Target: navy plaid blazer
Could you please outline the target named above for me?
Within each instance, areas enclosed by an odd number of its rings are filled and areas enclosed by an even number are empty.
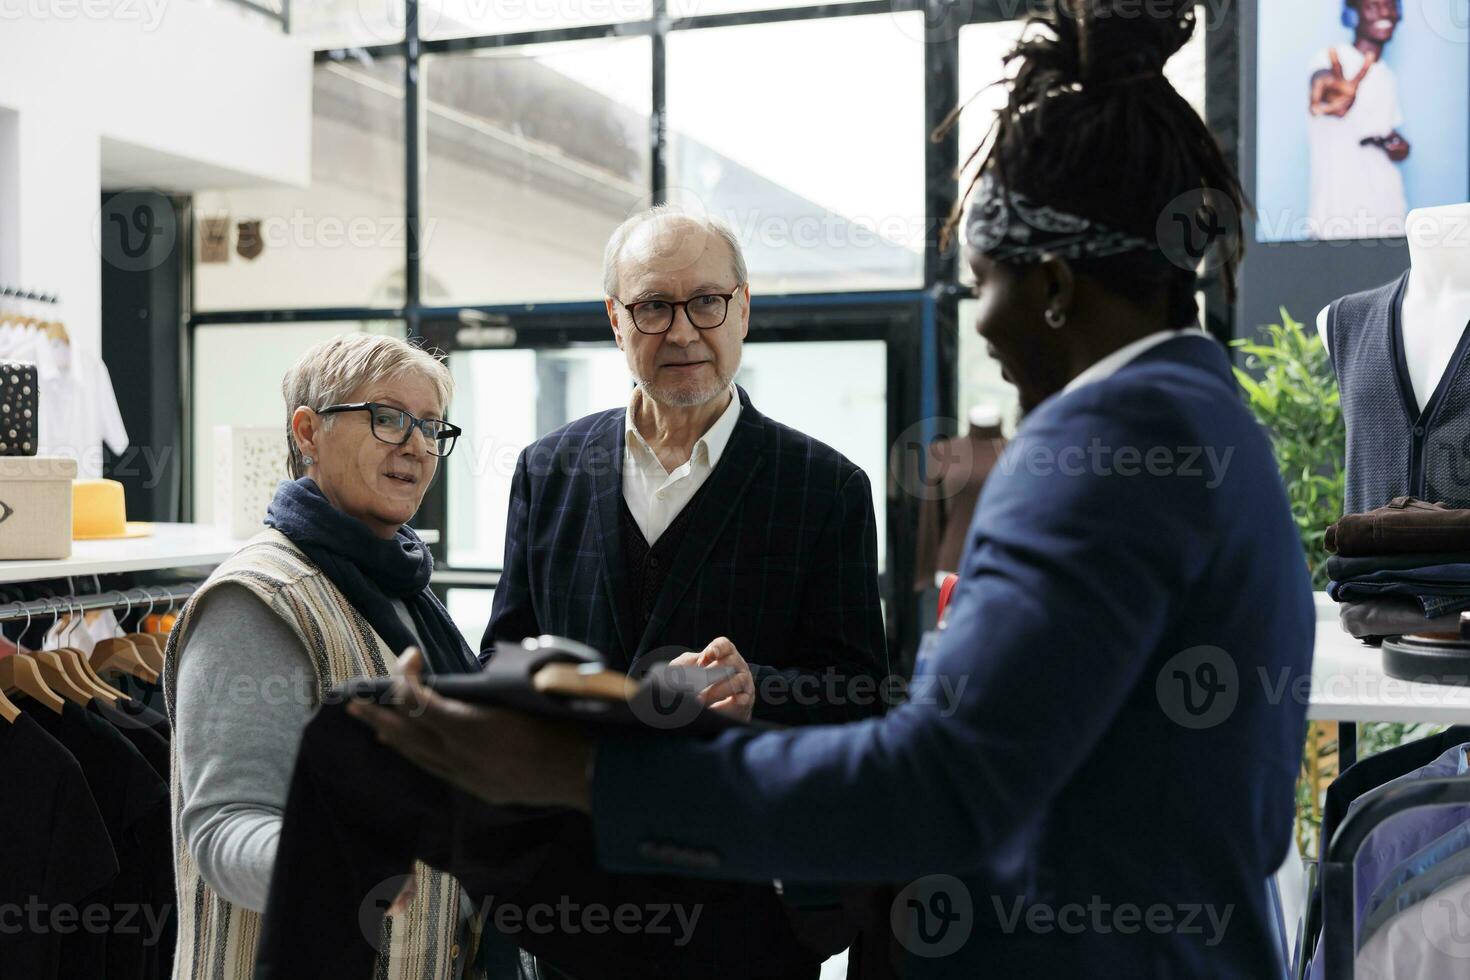
[[[512,484],[503,572],[481,646],[483,660],[493,652],[493,642],[550,633],[583,642],[602,652],[610,666],[634,673],[670,656],[670,647],[699,650],[719,635],[728,637],[750,665],[757,689],[754,717],[791,724],[841,721],[877,713],[873,679],[888,669],[879,595],[876,530],[869,480],[863,471],[832,448],[758,413],[744,389],[737,389],[743,409],[720,461],[689,505],[695,509],[645,629],[638,634],[624,563],[621,512],[626,408],[618,408],[577,420],[537,441],[520,453]]]

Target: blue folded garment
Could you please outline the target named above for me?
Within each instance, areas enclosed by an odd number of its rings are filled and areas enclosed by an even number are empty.
[[[1328,593],[1335,601],[1344,602],[1385,595],[1399,595],[1412,597],[1420,603],[1426,617],[1435,617],[1470,608],[1470,563],[1426,566],[1410,569],[1383,570],[1328,583]]]

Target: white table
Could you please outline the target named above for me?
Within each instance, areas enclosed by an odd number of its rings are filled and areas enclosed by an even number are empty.
[[[215,566],[235,552],[245,542],[231,537],[221,528],[205,524],[153,523],[153,534],[145,537],[74,542],[71,557],[66,559],[0,561],[0,583],[174,568]],[[433,544],[439,540],[438,531],[424,530],[418,532],[426,543]]]
[[[1308,717],[1319,720],[1334,720],[1340,722],[1339,749],[1344,770],[1356,757],[1356,724],[1360,722],[1415,722],[1445,724],[1470,724],[1470,687],[1417,683],[1391,677],[1384,672],[1381,649],[1364,644],[1341,629],[1336,604],[1324,593],[1316,594],[1317,626]]]

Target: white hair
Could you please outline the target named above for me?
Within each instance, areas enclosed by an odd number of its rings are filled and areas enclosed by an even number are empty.
[[[290,475],[294,479],[304,475],[305,469],[291,426],[291,418],[298,407],[304,406],[315,411],[346,400],[356,391],[365,386],[416,374],[428,380],[434,387],[439,398],[441,411],[447,411],[454,389],[453,377],[439,354],[395,337],[362,333],[347,333],[312,346],[286,373],[281,384],[286,409]],[[333,416],[326,416],[324,425],[329,423]]]
[[[636,229],[648,222],[661,219],[680,218],[687,220],[722,240],[730,250],[737,285],[748,282],[747,266],[739,239],[731,227],[720,219],[708,214],[696,214],[676,205],[657,205],[631,215],[613,232],[606,245],[603,262],[605,296],[615,298],[619,287],[619,266],[622,250],[627,240]]]

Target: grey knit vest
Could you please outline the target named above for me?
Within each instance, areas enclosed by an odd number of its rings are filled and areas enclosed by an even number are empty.
[[[1436,388],[1426,397],[1413,392],[1404,357],[1401,324],[1403,297],[1409,276],[1407,272],[1393,283],[1338,299],[1329,312],[1328,331],[1331,358],[1339,385],[1346,432],[1346,468],[1344,513],[1362,513],[1387,504],[1393,497],[1408,495],[1457,507],[1470,507],[1470,369],[1465,365],[1470,328],[1463,331],[1456,350]]]

